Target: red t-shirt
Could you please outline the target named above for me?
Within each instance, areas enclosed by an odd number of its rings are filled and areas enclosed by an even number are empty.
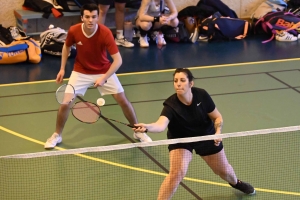
[[[119,52],[117,45],[115,43],[114,38],[110,30],[106,27],[104,25],[98,24],[98,28],[94,35],[89,38],[84,35],[82,28],[82,23],[70,27],[65,43],[67,46],[71,46],[76,43],[77,54],[75,59],[74,68],[73,70],[84,74],[103,74],[107,72],[111,64],[107,56],[107,50],[111,56]]]

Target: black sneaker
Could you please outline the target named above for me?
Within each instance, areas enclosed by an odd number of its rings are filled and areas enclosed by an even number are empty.
[[[230,186],[241,191],[246,194],[250,195],[254,195],[256,192],[255,190],[249,183],[243,182],[239,180],[238,181],[236,185],[233,185],[229,183],[229,185],[232,185]]]

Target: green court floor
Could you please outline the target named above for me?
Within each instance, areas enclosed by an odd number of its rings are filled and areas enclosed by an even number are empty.
[[[109,151],[101,153],[87,153],[82,155],[75,155],[63,156],[57,159],[51,158],[27,160],[22,161],[23,169],[19,171],[13,168],[6,174],[2,171],[0,187],[6,185],[3,190],[7,191],[15,189],[22,185],[18,195],[11,191],[11,196],[3,196],[0,188],[0,199],[44,199],[41,194],[47,194],[47,199],[156,199],[158,189],[166,174],[163,168],[169,169],[167,146],[145,148],[146,152],[154,158],[155,162],[141,150],[136,148],[119,151]],[[223,134],[227,133],[292,126],[299,126],[300,96],[300,59],[282,60],[190,68],[196,79],[195,86],[206,89],[215,102],[224,119]],[[180,186],[173,199],[197,199],[197,195],[206,200],[233,200],[244,199],[267,200],[287,200],[300,199],[300,160],[299,133],[279,133],[261,136],[254,136],[224,139],[224,143],[226,154],[238,177],[250,183],[256,188],[257,194],[251,197],[242,195],[231,188],[208,168],[200,157],[195,154],[186,178],[183,182],[189,189]],[[44,141],[54,132],[58,104],[55,98],[55,91],[58,86],[54,81],[35,82],[0,85],[0,156],[40,152],[47,151],[43,149]],[[136,111],[139,121],[147,123],[155,121],[159,116],[162,109],[162,104],[165,99],[174,93],[172,79],[173,70],[122,74],[118,75],[128,98],[132,103]],[[133,131],[128,127],[114,123],[110,124],[101,119],[96,124],[84,124],[79,122],[70,115],[63,134],[63,142],[53,151],[79,148],[125,144],[132,143],[133,139],[128,140],[122,133],[132,138]],[[126,122],[121,110],[110,96],[103,96],[107,103],[102,109],[102,114],[106,117]],[[95,102],[100,96],[97,90],[89,89],[83,99]],[[155,141],[166,139],[166,131],[159,134],[148,133],[150,137]],[[0,167],[6,170],[10,169],[7,160]],[[31,178],[36,184],[31,186],[25,181]],[[57,187],[59,195],[48,190]],[[34,195],[27,191],[39,191]],[[23,178],[15,177],[16,172]],[[3,183],[3,178],[7,180],[7,185]],[[21,180],[14,184],[13,179]],[[51,176],[49,171],[56,175]],[[19,162],[14,164],[19,167]]]

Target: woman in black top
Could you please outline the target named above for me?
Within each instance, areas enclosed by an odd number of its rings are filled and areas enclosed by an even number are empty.
[[[186,68],[179,68],[175,70],[173,77],[174,79],[174,86],[176,93],[171,96],[163,103],[164,107],[159,118],[156,122],[149,124],[140,123],[135,125],[140,128],[133,128],[137,132],[145,132],[146,128],[150,132],[162,132],[168,127],[167,135],[169,139],[219,134],[221,134],[223,123],[223,119],[210,96],[204,89],[193,87],[194,83],[192,73]],[[165,179],[160,188],[158,198],[160,200],[170,199],[175,192],[179,184],[186,174],[189,164],[192,159],[192,151],[195,150],[214,172],[233,187],[249,195],[255,194],[254,188],[249,184],[238,180],[232,167],[228,162],[223,148],[222,139],[215,139],[215,140],[195,142],[191,143],[181,143],[169,145],[170,157],[170,170],[169,174]]]

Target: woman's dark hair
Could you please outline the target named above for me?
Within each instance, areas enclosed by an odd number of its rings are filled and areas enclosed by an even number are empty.
[[[189,82],[193,81],[194,77],[191,72],[188,68],[177,68],[174,73],[173,76],[174,77],[176,73],[180,73],[181,72],[186,74],[188,79],[189,79]]]
[[[98,15],[99,15],[99,9],[97,5],[98,4],[92,3],[89,3],[85,4],[81,7],[80,12],[81,16],[83,16],[84,10],[87,10],[91,12],[96,10]]]

